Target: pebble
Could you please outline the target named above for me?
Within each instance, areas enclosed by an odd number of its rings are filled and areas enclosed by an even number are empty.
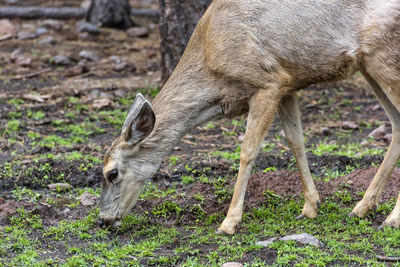
[[[9,19],[1,19],[0,22],[0,36],[5,35],[13,35],[15,32],[15,28],[14,26]]]
[[[92,51],[84,50],[82,50],[79,54],[80,57],[93,61],[99,61],[101,58],[98,54]]]
[[[76,29],[78,33],[84,32],[88,32],[90,34],[96,35],[100,33],[100,32],[99,28],[95,25],[91,23],[87,22],[79,22]]]
[[[33,60],[29,57],[22,55],[18,56],[15,60],[15,63],[20,66],[24,66],[27,67],[31,65],[32,61]]]
[[[134,27],[127,29],[127,31],[126,32],[129,37],[147,37],[149,34],[149,32],[147,28],[143,27]]]
[[[48,30],[44,27],[40,27],[36,29],[36,32],[37,36],[40,36],[48,33]]]
[[[392,134],[386,134],[383,138],[386,143],[391,143],[392,139]]]
[[[243,267],[243,264],[238,262],[227,262],[225,263],[224,263],[220,266],[223,267]]]
[[[268,246],[278,239],[277,237],[274,237],[270,238],[264,241],[259,241],[255,244],[260,245],[266,247]]]
[[[73,188],[72,185],[65,183],[53,183],[55,184],[51,184],[47,185],[50,190],[55,191],[63,191],[68,190]]]
[[[48,20],[44,20],[40,25],[43,27],[49,28],[51,29],[58,30],[56,31],[62,30],[63,26],[63,25],[60,21],[51,19],[46,19]]]
[[[328,127],[322,127],[321,130],[322,135],[327,136],[330,134],[330,131]]]
[[[290,235],[283,237],[278,240],[283,241],[293,240],[306,245],[312,245],[318,247],[322,247],[325,245],[315,237],[314,236],[307,233],[301,233],[303,234],[298,234]],[[255,244],[260,245],[267,247],[268,246],[278,239],[277,237],[273,237],[269,239],[264,241],[259,241]]]
[[[34,32],[19,32],[18,35],[18,39],[21,40],[25,40],[37,38],[37,34]]]
[[[372,131],[372,132],[368,134],[368,138],[372,138],[371,137],[375,139],[376,140],[385,136],[386,128],[385,124],[380,125],[378,128],[377,128]]]
[[[350,121],[346,121],[342,123],[342,128],[345,129],[349,129],[356,130],[360,127],[355,123]]]
[[[299,234],[289,235],[281,238],[280,240],[283,241],[293,240],[306,245],[312,245],[318,247],[322,247],[325,245],[315,237],[314,236],[307,233],[301,233],[303,234]]]
[[[48,37],[47,37],[39,41],[39,44],[43,45],[47,45],[47,44],[51,45],[55,45],[56,43],[56,39],[55,41],[54,37],[50,36]]]
[[[51,58],[51,62],[56,65],[67,65],[71,64],[71,62],[66,56],[62,55],[57,55]]]

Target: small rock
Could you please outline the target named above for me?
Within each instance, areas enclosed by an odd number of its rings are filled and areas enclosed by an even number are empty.
[[[378,109],[381,107],[378,103],[376,106],[375,104],[372,108],[373,111],[379,110]]]
[[[80,32],[82,33],[78,33],[78,38],[82,40],[85,40],[89,38],[89,33],[87,32]]]
[[[266,247],[267,247],[279,238],[275,237],[271,237],[273,238],[270,238],[264,241],[259,241],[255,244],[260,245]]]
[[[47,37],[39,41],[39,44],[44,45],[48,45],[46,44],[52,45],[56,44],[56,39],[55,41],[54,37],[50,36],[48,37]]]
[[[224,263],[220,266],[223,267],[243,267],[243,264],[238,262],[227,262],[225,263]]]
[[[143,27],[134,27],[127,29],[127,31],[126,32],[128,36],[133,37],[147,37],[149,34],[149,32],[147,28]]]
[[[39,36],[43,35],[48,33],[48,30],[44,27],[40,27],[36,29],[36,35]]]
[[[97,99],[93,101],[92,107],[95,109],[100,109],[104,107],[110,106],[112,102],[110,99]]]
[[[98,197],[89,193],[85,191],[79,198],[80,201],[83,206],[88,206],[95,205],[96,201],[98,198]]]
[[[128,64],[126,62],[122,62],[120,63],[115,65],[113,69],[114,70],[119,72],[122,71],[127,68]]]
[[[117,90],[113,92],[115,96],[116,97],[120,98],[124,98],[126,96],[126,92],[120,89]]]
[[[100,92],[99,97],[99,98],[106,99],[112,99],[113,97],[112,93],[106,92]]]
[[[67,65],[71,64],[71,62],[66,56],[62,55],[57,55],[53,57],[50,60],[50,62],[56,65]]]
[[[284,130],[282,130],[279,132],[279,136],[282,138],[285,138],[286,137],[285,134]]]
[[[78,65],[72,68],[67,71],[66,76],[70,76],[68,77],[79,75],[83,73],[85,73],[89,71],[88,67],[87,66],[85,61],[80,61]]]
[[[9,19],[1,19],[0,22],[0,36],[7,35],[14,35],[15,33],[15,28],[14,26]]]
[[[63,29],[63,25],[60,21],[51,19],[46,19],[48,20],[44,20],[40,25],[43,27],[50,28],[58,31]]]
[[[347,183],[348,185],[352,185],[354,182],[352,180],[348,180]]]
[[[372,137],[376,140],[385,136],[386,128],[385,124],[382,124],[382,125],[372,131],[368,136],[368,138]]]
[[[147,70],[150,71],[157,71],[159,69],[159,65],[157,60],[153,60],[149,62],[148,62],[147,66]]]
[[[70,208],[66,207],[63,211],[63,213],[67,213],[71,211]]]
[[[36,32],[19,32],[18,35],[18,40],[25,40],[37,38],[37,36]]]
[[[11,34],[3,34],[5,35],[0,35],[0,41],[5,41],[3,40],[11,39],[13,35]]]
[[[283,241],[293,240],[301,243],[307,245],[312,245],[318,247],[323,247],[324,245],[323,243],[313,236],[309,234],[305,233],[301,233],[303,234],[298,234],[286,236],[281,238],[280,240]]]
[[[88,96],[88,101],[91,101],[95,99],[99,98],[100,92],[98,89],[93,89]]]
[[[72,185],[65,183],[54,183],[56,184],[51,184],[47,185],[50,190],[55,191],[65,191],[73,188]]]
[[[25,55],[21,55],[16,58],[15,63],[20,66],[24,66],[26,67],[31,65],[32,59],[29,57],[23,56]]]
[[[79,53],[80,57],[93,61],[99,61],[101,58],[98,54],[92,51],[84,50],[83,50]]]
[[[386,134],[383,138],[386,143],[391,143],[392,139],[392,134]]]
[[[322,135],[327,136],[330,134],[330,131],[328,127],[322,127],[321,130]]]
[[[157,52],[157,50],[153,49],[148,49],[146,52],[146,54],[148,58],[152,58],[152,57],[156,56]]]
[[[91,23],[87,22],[79,22],[77,25],[77,32],[79,33],[84,32],[88,32],[90,34],[96,35],[100,33],[100,32],[99,28],[95,25]]]
[[[355,123],[350,121],[346,121],[342,123],[342,128],[345,129],[349,129],[356,130],[360,127]]]
[[[108,61],[115,64],[119,64],[123,62],[121,58],[122,57],[114,56],[110,56],[108,59]]]

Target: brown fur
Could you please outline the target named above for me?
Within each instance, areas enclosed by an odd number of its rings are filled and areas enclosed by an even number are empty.
[[[240,158],[240,168],[233,198],[226,218],[219,228],[221,232],[234,233],[236,225],[240,222],[247,183],[252,165],[264,136],[278,111],[289,144],[296,158],[302,180],[305,202],[301,216],[316,217],[319,198],[309,170],[305,152],[298,105],[295,91],[313,83],[344,79],[359,70],[366,76],[387,113],[393,125],[393,140],[383,163],[361,202],[353,210],[354,215],[363,216],[377,205],[382,190],[400,156],[400,65],[400,0],[255,0],[250,2],[242,0],[214,0],[196,28],[185,52],[174,72],[152,104],[156,120],[151,133],[146,133],[146,138],[134,143],[129,139],[130,131],[138,131],[134,126],[124,128],[120,138],[115,141],[105,156],[104,169],[105,178],[110,170],[118,169],[119,178],[112,182],[105,179],[100,207],[100,216],[104,221],[119,221],[134,205],[144,181],[148,180],[157,170],[161,161],[179,141],[183,134],[197,125],[217,117],[238,115],[248,111],[248,121]],[[400,226],[400,202],[385,223],[396,227]],[[131,111],[124,126],[140,111],[136,108],[135,112]],[[149,117],[149,112],[139,112]]]

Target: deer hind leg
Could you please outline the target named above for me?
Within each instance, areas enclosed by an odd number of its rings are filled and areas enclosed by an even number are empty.
[[[385,110],[391,122],[393,135],[391,143],[382,163],[377,173],[368,188],[363,198],[355,207],[350,215],[356,215],[359,217],[363,217],[370,211],[376,208],[380,199],[381,194],[386,185],[388,180],[391,176],[392,172],[400,157],[400,114],[399,110],[400,106],[400,80],[396,82],[385,77],[385,73],[393,73],[393,70],[386,70],[376,67],[382,72],[373,72],[368,69],[362,71],[364,75],[370,84],[380,103]],[[392,213],[387,219],[385,223],[398,227],[400,223],[400,212],[399,201]],[[396,76],[400,78],[400,73]]]
[[[305,152],[303,134],[301,124],[299,107],[297,97],[298,96],[294,93],[283,98],[279,106],[278,112],[289,146],[293,153],[296,159],[302,182],[303,194],[304,192],[305,203],[301,215],[297,218],[301,218],[305,216],[309,218],[314,218],[317,214],[318,207],[320,202],[319,199],[319,195],[317,191],[310,172]]]
[[[242,219],[244,199],[247,185],[253,163],[258,153],[260,145],[275,116],[280,98],[278,90],[272,88],[267,90],[259,90],[250,100],[248,117],[245,135],[242,145],[240,157],[240,167],[231,203],[226,217],[218,229],[217,233],[222,233],[233,234],[237,225]]]

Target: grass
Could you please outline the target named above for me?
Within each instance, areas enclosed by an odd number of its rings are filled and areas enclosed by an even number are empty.
[[[323,201],[317,217],[313,219],[295,220],[296,216],[300,214],[304,200],[281,196],[270,190],[264,191],[265,199],[245,213],[238,232],[233,236],[217,235],[215,231],[225,217],[224,208],[231,199],[234,190],[227,186],[233,177],[220,171],[216,171],[206,164],[200,166],[179,155],[173,155],[166,159],[166,168],[183,174],[163,188],[157,183],[147,183],[140,197],[136,213],[127,215],[117,231],[97,227],[98,207],[82,207],[78,199],[85,191],[99,197],[102,189],[91,187],[77,187],[65,192],[47,190],[47,184],[57,182],[67,182],[76,176],[83,180],[101,166],[104,142],[110,143],[112,137],[119,133],[134,97],[119,98],[113,109],[94,111],[77,97],[67,97],[65,104],[65,113],[49,116],[41,110],[21,110],[24,100],[16,98],[5,101],[14,109],[9,112],[0,134],[7,142],[6,153],[13,156],[0,164],[0,179],[11,181],[19,177],[32,179],[32,187],[18,186],[7,192],[7,199],[21,204],[5,219],[0,230],[0,266],[142,266],[146,265],[163,266],[219,266],[226,261],[239,261],[248,266],[315,266],[334,265],[338,266],[361,265],[384,266],[384,262],[377,260],[377,255],[400,257],[400,230],[390,228],[378,232],[371,223],[388,216],[395,204],[394,200],[383,204],[365,219],[346,217],[357,202],[345,187]],[[336,143],[326,140],[309,147],[307,152],[318,156],[343,156],[354,159],[385,154],[383,149],[378,149],[353,143],[338,144],[350,139],[348,132],[339,137]],[[257,241],[301,232],[306,232],[315,236],[325,244],[321,249],[293,242],[277,241],[267,247],[256,245]],[[229,163],[233,171],[238,171],[241,147],[236,143],[233,149],[224,148],[199,156],[218,162],[222,159]],[[349,173],[361,167],[355,164],[335,169],[324,166],[316,166],[320,172],[314,178],[326,181]],[[284,139],[273,132],[272,139],[262,143],[262,153],[268,153],[278,157],[291,157],[279,145]],[[224,123],[224,134],[228,139],[241,134],[245,131],[245,121],[244,117]],[[214,133],[221,126],[216,122],[209,122],[200,129]],[[205,184],[213,190],[211,194],[201,191],[191,195],[189,190]],[[153,97],[157,95],[159,89],[151,87],[143,90],[143,94]],[[221,206],[216,212],[210,212],[209,197]],[[265,166],[257,173],[266,173],[278,170],[276,166]],[[50,131],[40,123],[49,119]],[[350,101],[344,100],[340,103],[344,108],[350,105]],[[107,140],[95,138],[109,133]],[[287,168],[295,170],[293,159]],[[331,116],[340,116],[333,111]]]
[[[369,220],[346,217],[355,201],[346,192],[338,193],[323,202],[318,216],[314,219],[295,220],[295,216],[301,212],[302,201],[276,195],[270,191],[266,191],[266,202],[245,213],[239,232],[232,236],[216,235],[215,230],[223,218],[223,213],[208,216],[202,203],[205,199],[198,195],[194,196],[200,204],[191,208],[196,219],[190,224],[174,226],[152,223],[156,217],[168,221],[172,213],[178,216],[185,208],[173,202],[167,201],[154,207],[152,211],[129,215],[124,219],[121,227],[117,232],[97,227],[98,209],[94,208],[83,218],[75,220],[62,220],[53,226],[44,226],[40,215],[21,207],[9,219],[9,225],[0,229],[0,254],[4,265],[39,265],[54,264],[64,266],[130,265],[137,266],[146,265],[219,266],[226,261],[241,261],[250,257],[252,266],[264,266],[269,263],[276,266],[289,265],[307,266],[340,265],[385,265],[377,259],[375,255],[400,256],[400,230],[387,228],[381,231],[375,230]],[[287,242],[277,241],[265,248],[255,243],[258,241],[305,231],[315,236],[324,243],[324,247],[316,248],[310,245],[304,245],[291,241]],[[18,189],[15,195],[36,203],[39,201],[37,195],[25,189]],[[159,198],[167,196],[154,187],[146,189],[141,198]],[[387,214],[394,207],[394,200],[377,209],[375,216],[380,213]],[[66,257],[54,257],[59,251],[65,251]],[[55,245],[51,247],[43,248],[51,241]],[[81,191],[73,191],[72,195],[77,197]],[[215,188],[223,185],[223,181],[218,181]]]

